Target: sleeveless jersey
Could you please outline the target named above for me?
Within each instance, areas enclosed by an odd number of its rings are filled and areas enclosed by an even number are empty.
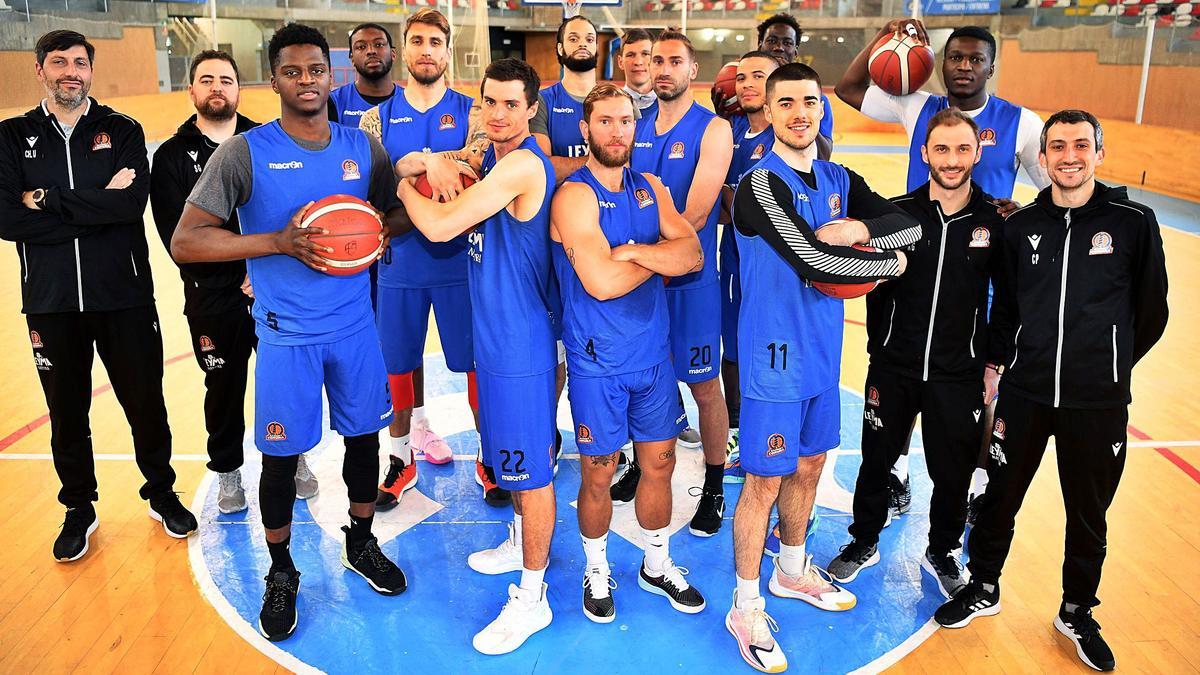
[[[601,301],[588,294],[560,244],[552,243],[555,270],[559,282],[563,313],[563,338],[571,374],[590,377],[624,374],[648,369],[669,359],[668,316],[664,283],[657,273],[622,297]],[[661,236],[657,202],[653,189],[646,178],[628,168],[623,169],[623,191],[612,192],[596,179],[586,165],[565,180],[590,186],[599,204],[599,226],[611,248],[630,243],[655,244]]]
[[[767,154],[773,148],[774,139],[773,129],[769,126],[756,134],[751,135],[749,120],[745,115],[737,115],[730,118],[734,142],[732,159],[725,183],[735,189],[742,175],[746,172]]]
[[[339,123],[350,127],[357,128],[363,114],[376,105],[365,100],[359,93],[353,81],[352,81],[330,92],[330,99],[335,105]],[[392,99],[402,92],[402,88],[397,85],[393,91]]]
[[[335,194],[347,194],[367,200],[372,163],[369,139],[363,132],[330,122],[331,140],[326,148],[319,151],[306,150],[290,138],[277,120],[245,132],[252,164],[252,187],[249,201],[237,209],[242,234],[274,233],[283,227],[304,204]],[[253,310],[257,334],[264,342],[281,345],[301,345],[333,342],[373,324],[374,314],[371,303],[369,274],[361,273],[347,277],[330,276],[311,269],[292,256],[278,254],[249,259],[246,266],[256,295]]]
[[[808,399],[838,385],[843,337],[844,302],[824,295],[806,283],[761,236],[748,237],[737,231],[742,295],[738,327],[738,356],[742,396],[765,401],[792,402]],[[818,160],[812,164],[818,187],[813,190],[773,151],[753,168],[766,169],[783,178],[793,190],[795,209],[808,223],[824,223],[844,215],[849,188],[849,175],[841,165]]]
[[[472,98],[448,89],[440,101],[425,112],[416,111],[400,89],[395,96],[379,106],[383,145],[393,163],[410,152],[458,150],[465,145]],[[431,288],[467,283],[466,236],[460,236],[449,242],[432,242],[415,228],[409,233],[393,239],[390,247],[380,262],[378,282],[381,286],[395,288]]]
[[[998,198],[1011,198],[1019,167],[1019,160],[1016,153],[1016,145],[1022,108],[995,96],[990,96],[984,108],[973,118],[980,130],[981,159],[972,172],[972,177],[988,194]],[[910,153],[908,177],[908,192],[913,191],[929,180],[929,166],[922,158],[921,151],[928,122],[936,113],[949,107],[947,97],[934,95],[928,97],[918,117],[910,143]]]
[[[474,353],[477,368],[497,375],[513,377],[544,373],[557,365],[556,336],[557,291],[552,283],[551,242],[549,236],[550,205],[555,185],[555,176],[552,164],[530,135],[519,147],[534,153],[542,162],[545,173],[546,189],[542,205],[534,217],[525,221],[518,220],[503,208],[480,225],[468,235],[469,245],[468,279],[472,306]],[[494,147],[489,147],[483,161],[484,177],[497,163]]]
[[[637,123],[634,146],[630,166],[635,172],[652,174],[660,178],[669,191],[676,209],[682,214],[686,208],[688,196],[697,167],[703,135],[714,113],[693,102],[692,106],[670,130],[661,135],[656,132],[655,125],[661,106],[645,110]],[[705,259],[703,268],[699,271],[673,278],[668,289],[673,290],[702,286],[718,282],[716,267],[717,221],[719,217],[719,193],[705,225],[698,233]]]
[[[583,118],[583,104],[573,99],[560,82],[544,89],[540,92],[548,108],[548,133],[551,143],[552,155],[563,157],[583,157],[589,154],[588,148],[579,128],[579,123]]]

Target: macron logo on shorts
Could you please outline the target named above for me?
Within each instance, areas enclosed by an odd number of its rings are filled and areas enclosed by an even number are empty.
[[[268,162],[268,168],[278,170],[299,169],[304,167],[303,163],[299,161],[292,161],[288,162]]]

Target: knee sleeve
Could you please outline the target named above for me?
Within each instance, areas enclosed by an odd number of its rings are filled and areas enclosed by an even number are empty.
[[[414,407],[415,399],[413,383],[412,372],[397,375],[391,374],[388,375],[389,387],[392,399],[394,412],[407,409]]]
[[[260,512],[265,529],[277,529],[287,526],[291,522],[294,502],[296,497],[295,476],[300,455],[286,456],[263,455],[259,489]]]
[[[379,443],[377,434],[371,434],[344,438],[345,450],[342,475],[347,488],[349,501],[353,503],[372,503],[376,500],[379,465]]]
[[[474,410],[478,410],[479,406],[478,393],[478,386],[477,382],[476,371],[472,370],[467,373],[468,397],[469,407]]]

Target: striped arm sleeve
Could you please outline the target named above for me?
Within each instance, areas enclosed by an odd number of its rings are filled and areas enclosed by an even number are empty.
[[[860,175],[847,169],[849,180],[849,194],[846,200],[848,217],[860,220],[866,225],[870,235],[869,245],[884,250],[895,250],[915,243],[922,238],[922,230],[918,221],[891,201],[874,192]]]

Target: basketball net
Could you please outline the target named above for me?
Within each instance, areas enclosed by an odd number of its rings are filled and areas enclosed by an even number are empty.
[[[580,13],[582,8],[582,4],[581,0],[561,0],[564,10],[563,16],[564,20],[578,16]]]

